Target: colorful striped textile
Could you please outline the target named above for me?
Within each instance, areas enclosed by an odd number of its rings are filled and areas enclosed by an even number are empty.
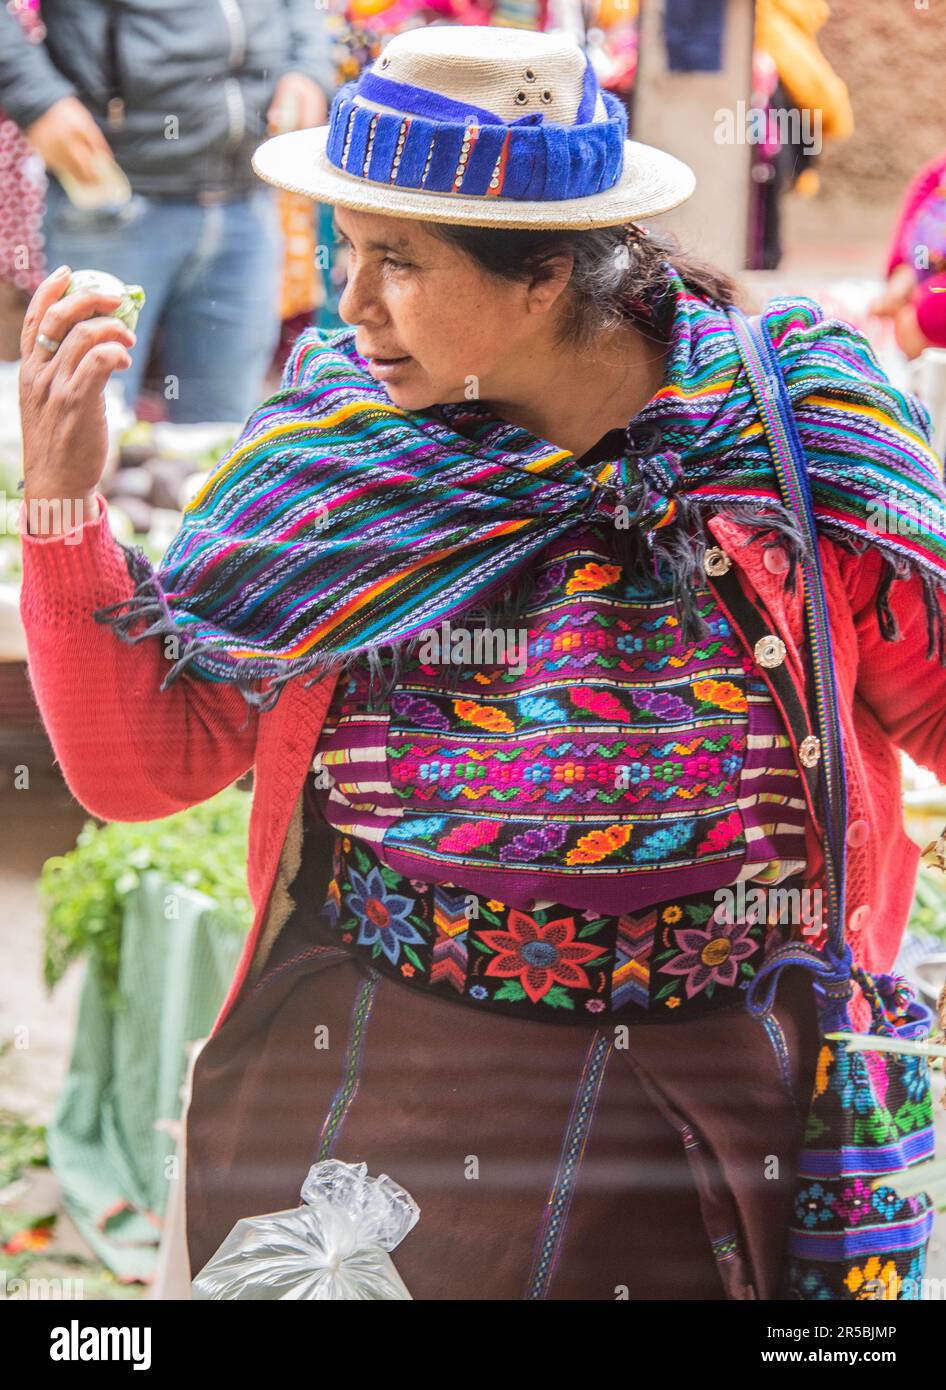
[[[844,1042],[824,1041],[816,1070],[789,1231],[786,1297],[806,1300],[873,1300],[916,1301],[923,1296],[927,1248],[935,1216],[927,1193],[904,1197],[897,1191],[899,1174],[933,1157],[935,1142],[929,1064],[925,1057],[850,1050]],[[896,1026],[890,1013],[891,1024],[875,1031],[908,1037],[920,1031],[909,1019]]]
[[[478,400],[407,412],[395,406],[354,349],[355,330],[303,332],[289,356],[280,389],[250,415],[238,439],[192,502],[157,572],[139,548],[125,548],[136,595],[95,613],[125,640],[174,637],[164,689],[182,673],[236,684],[251,704],[271,709],[286,681],[304,674],[316,679],[364,653],[380,678],[382,647],[397,654],[444,621],[494,598],[549,542],[594,517],[610,518],[617,543],[667,558],[685,634],[704,635],[691,598],[702,572],[706,517],[716,513],[778,529],[795,563],[805,549],[796,521],[783,507],[766,437],[725,310],[690,293],[668,265],[666,282],[649,302],[653,324],[670,342],[665,384],[629,424],[624,455],[583,469],[569,452],[497,418]],[[931,654],[946,664],[946,638],[935,593],[946,585],[946,497],[924,407],[888,382],[864,336],[841,320],[828,320],[812,299],[774,299],[763,317],[787,381],[809,467],[818,529],[850,546],[877,545],[888,563],[877,601],[882,631],[891,640],[897,635],[888,597],[893,580],[916,573],[924,580]]]

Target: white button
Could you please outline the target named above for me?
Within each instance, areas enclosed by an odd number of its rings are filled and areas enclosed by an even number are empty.
[[[774,574],[780,574],[786,572],[789,567],[789,561],[787,553],[783,547],[775,546],[765,550],[763,554],[763,561],[766,568]]]
[[[803,739],[798,748],[799,759],[805,767],[812,767],[817,764],[821,756],[821,741],[817,736],[812,734]]]
[[[851,822],[847,829],[846,836],[846,843],[853,848],[862,847],[870,837],[870,826],[866,819],[858,819]]]
[[[757,641],[754,647],[754,656],[757,663],[764,668],[774,668],[779,666],[785,661],[786,649],[784,642],[774,634],[769,634]]]
[[[862,904],[852,911],[848,917],[848,925],[850,929],[856,931],[861,929],[865,925],[870,913],[871,909],[869,904]]]

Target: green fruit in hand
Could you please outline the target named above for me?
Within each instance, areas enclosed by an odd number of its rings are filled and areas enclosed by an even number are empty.
[[[75,293],[94,292],[106,295],[121,296],[121,303],[109,316],[118,318],[133,332],[136,327],[139,313],[145,302],[145,293],[140,285],[126,285],[116,277],[108,273],[92,269],[76,270],[71,274],[68,286],[63,297]]]

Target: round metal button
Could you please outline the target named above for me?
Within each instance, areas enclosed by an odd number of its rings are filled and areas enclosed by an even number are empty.
[[[726,552],[719,547],[710,547],[705,552],[703,561],[705,572],[712,577],[720,576],[726,574],[731,567],[732,561]]]
[[[756,662],[761,666],[767,668],[774,668],[779,666],[785,661],[786,649],[784,642],[774,634],[769,634],[757,641],[753,649]]]
[[[846,832],[846,843],[853,848],[861,847],[869,840],[870,830],[868,821],[864,819],[857,819],[850,823]]]
[[[774,546],[765,550],[763,554],[763,562],[766,568],[773,574],[783,574],[789,569],[789,561],[787,553],[782,546]]]
[[[821,756],[821,740],[815,735],[811,734],[805,737],[799,746],[798,751],[799,758],[804,766],[811,767],[817,764]]]

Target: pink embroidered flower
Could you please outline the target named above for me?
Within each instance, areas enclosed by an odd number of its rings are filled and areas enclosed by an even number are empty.
[[[697,854],[720,852],[733,843],[742,834],[742,822],[739,813],[734,810],[725,819],[714,826],[707,836],[697,847]]]
[[[854,1179],[853,1183],[845,1188],[836,1203],[836,1211],[845,1223],[854,1225],[870,1217],[873,1209],[873,1193],[870,1183],[859,1177]]]
[[[585,686],[576,686],[568,689],[568,695],[573,705],[608,720],[627,724],[631,717],[619,699],[612,693]]]
[[[682,953],[662,968],[661,973],[686,976],[686,994],[690,999],[703,990],[712,981],[730,987],[736,985],[739,963],[757,950],[757,945],[749,938],[750,924],[710,921],[707,929],[685,928],[674,931],[673,936]]]
[[[502,822],[497,821],[479,820],[464,822],[455,826],[436,842],[437,851],[459,853],[469,852],[492,842],[500,832]]]

